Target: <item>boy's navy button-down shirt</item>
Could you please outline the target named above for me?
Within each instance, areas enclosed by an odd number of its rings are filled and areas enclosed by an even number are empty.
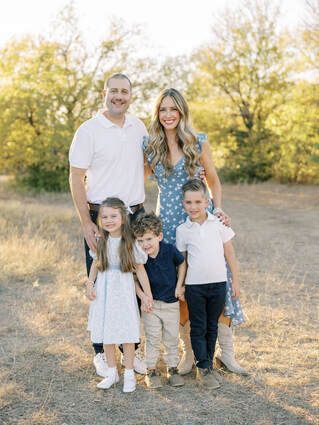
[[[158,254],[155,258],[148,256],[148,260],[144,266],[148,276],[150,283],[153,299],[171,303],[178,301],[175,297],[175,292],[177,280],[177,272],[176,267],[183,263],[184,259],[183,255],[180,253],[174,245],[160,241],[160,248]]]

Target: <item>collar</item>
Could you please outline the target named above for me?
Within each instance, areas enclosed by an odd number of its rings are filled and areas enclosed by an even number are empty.
[[[125,119],[123,127],[120,127],[116,124],[111,121],[107,118],[105,116],[103,113],[104,110],[102,109],[100,110],[99,110],[95,116],[96,119],[106,128],[117,127],[122,128],[126,128],[132,125],[133,123],[133,118],[131,115],[127,114],[125,114]]]
[[[207,214],[207,218],[206,219],[202,224],[202,225],[209,221],[216,221],[217,218],[212,214],[208,211],[206,209]],[[188,216],[185,222],[185,223],[188,228],[190,228],[194,225],[198,224],[199,226],[199,223],[191,221]]]
[[[160,258],[163,252],[163,251],[165,244],[163,241],[160,241],[159,244],[159,250],[157,256],[155,257],[148,256],[149,259],[153,261],[154,261]]]

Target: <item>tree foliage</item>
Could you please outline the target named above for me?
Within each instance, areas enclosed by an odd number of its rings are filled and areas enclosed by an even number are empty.
[[[261,2],[245,1],[237,11],[228,11],[219,17],[218,25],[213,28],[214,38],[211,43],[198,51],[196,57],[198,67],[195,76],[195,84],[201,84],[204,79],[209,92],[213,95],[224,98],[225,111],[228,115],[228,130],[230,141],[225,172],[230,177],[234,179],[253,180],[265,180],[271,177],[272,171],[272,166],[278,158],[278,147],[271,128],[267,124],[268,119],[275,109],[282,105],[285,99],[290,63],[283,37],[278,33],[277,24],[278,8],[270,8],[269,2]]]
[[[161,89],[171,87],[181,90],[189,101],[195,126],[198,130],[207,132],[213,149],[215,162],[224,176],[234,181],[252,181],[273,178],[283,182],[318,183],[319,179],[319,112],[318,70],[319,53],[318,0],[307,0],[308,11],[299,32],[292,38],[288,32],[278,30],[279,9],[272,0],[243,0],[237,9],[229,10],[219,16],[212,30],[212,40],[194,53],[191,57],[183,56],[151,59],[137,51],[136,46],[145,47],[143,28],[130,28],[124,21],[114,20],[109,24],[107,32],[94,51],[86,45],[80,33],[73,3],[62,10],[48,34],[41,37],[28,37],[11,41],[0,50],[0,146],[1,150],[0,165],[2,172],[14,175],[18,181],[36,189],[65,190],[68,179],[68,149],[76,128],[102,106],[101,92],[106,78],[114,72],[126,72],[133,82],[133,97],[132,112],[148,121],[152,104]]]

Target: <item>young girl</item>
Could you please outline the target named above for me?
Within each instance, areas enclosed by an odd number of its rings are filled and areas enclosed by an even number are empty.
[[[152,301],[152,296],[148,279],[143,265],[148,257],[134,241],[129,225],[126,206],[119,198],[107,198],[100,206],[97,222],[100,236],[97,243],[97,255],[91,253],[93,260],[87,284],[87,295],[91,302],[89,313],[88,329],[91,333],[91,339],[93,343],[103,343],[108,367],[107,376],[96,386],[106,390],[119,381],[119,377],[116,365],[115,351],[116,345],[123,344],[124,362],[125,367],[123,392],[134,392],[136,384],[133,366],[135,343],[139,342],[140,334],[140,320],[133,276],[134,271],[143,289],[138,291],[144,309],[150,308]]]

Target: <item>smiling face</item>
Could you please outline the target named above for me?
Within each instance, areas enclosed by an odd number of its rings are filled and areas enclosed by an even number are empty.
[[[114,237],[118,237],[121,236],[122,232],[122,226],[123,222],[121,213],[120,209],[105,206],[101,208],[100,215],[100,223],[103,230],[107,231],[110,235]]]
[[[176,129],[180,121],[181,115],[172,97],[168,96],[165,96],[160,105],[158,115],[159,113],[159,120],[161,124],[165,130],[171,130]]]
[[[206,209],[208,206],[208,199],[202,191],[186,191],[184,195],[183,204],[185,210],[191,221],[201,223],[205,221],[207,217]]]
[[[160,242],[163,238],[163,234],[162,232],[158,235],[151,231],[148,231],[141,236],[137,236],[137,241],[146,254],[147,254],[152,257],[156,257],[159,251],[159,244]]]
[[[131,89],[129,81],[125,78],[114,78],[109,79],[107,86],[104,91],[105,98],[104,102],[108,112],[110,116],[116,117],[118,118],[123,116],[127,110],[130,104],[131,98]]]

